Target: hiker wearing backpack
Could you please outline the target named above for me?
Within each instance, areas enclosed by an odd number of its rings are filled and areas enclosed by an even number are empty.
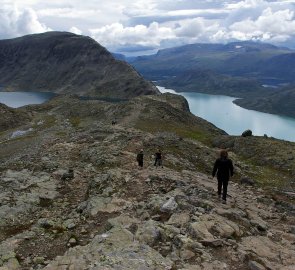
[[[228,183],[230,177],[233,176],[233,165],[232,160],[228,158],[228,154],[227,150],[223,149],[220,152],[220,158],[216,159],[212,173],[213,179],[215,176],[217,171],[218,189],[218,197],[221,198],[221,190],[223,187],[222,200],[222,204],[226,204],[227,191]]]

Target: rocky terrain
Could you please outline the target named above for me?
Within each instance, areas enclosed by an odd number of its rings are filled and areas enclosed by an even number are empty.
[[[29,269],[98,269],[211,270],[229,269],[252,270],[295,270],[295,211],[292,196],[294,189],[294,164],[295,144],[267,138],[251,137],[231,137],[207,122],[190,114],[186,100],[176,95],[165,94],[137,97],[128,101],[110,102],[95,100],[81,100],[74,96],[59,96],[42,105],[26,106],[20,113],[31,115],[31,120],[0,131],[0,270]],[[218,152],[218,147],[228,147],[235,166],[235,175],[230,183],[228,204],[221,204],[216,195],[216,180],[210,176],[213,164]],[[163,168],[154,168],[152,156],[159,147],[164,151]],[[144,167],[140,170],[135,162],[137,150],[144,148]],[[287,185],[289,194],[282,192]],[[280,149],[287,154],[276,154]],[[115,120],[117,124],[110,124]]]
[[[20,110],[17,110],[9,107],[4,104],[1,104],[0,102],[0,116],[1,114],[0,123],[0,131],[1,131],[18,126],[27,122],[29,122],[30,118],[31,118],[29,114]]]
[[[49,32],[40,34],[30,35],[14,39],[0,40],[0,74],[1,72],[0,85],[7,91],[13,91],[17,90],[26,91],[35,91],[76,94],[86,96],[116,98],[131,98],[139,95],[159,93],[157,89],[152,83],[145,80],[129,65],[125,62],[115,60],[110,52],[109,52],[95,41],[89,37],[81,36],[65,32]]]

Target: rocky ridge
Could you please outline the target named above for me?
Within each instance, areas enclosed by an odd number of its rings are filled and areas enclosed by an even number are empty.
[[[76,94],[81,96],[104,97],[120,99],[130,98],[141,95],[154,94],[159,92],[153,84],[145,80],[129,65],[126,62],[115,60],[111,53],[92,39],[87,37],[65,32],[49,32],[45,33],[30,35],[14,39],[0,40],[0,72],[1,74],[0,83],[4,90],[15,91],[15,90],[28,91],[41,91],[68,94]]]
[[[180,269],[184,270],[237,269],[261,269],[290,270],[295,268],[295,248],[294,205],[256,186],[245,186],[238,183],[238,179],[246,172],[259,166],[241,158],[236,146],[251,140],[250,145],[260,138],[243,138],[242,143],[227,135],[209,123],[190,114],[185,100],[179,96],[166,94],[162,95],[137,97],[129,101],[114,103],[95,100],[81,100],[72,96],[58,97],[42,105],[29,106],[24,110],[32,115],[31,123],[9,129],[0,134],[1,151],[0,160],[0,269],[145,269]],[[209,143],[215,139],[215,146],[223,144],[232,149],[231,156],[237,169],[235,179],[230,184],[228,205],[221,204],[216,195],[216,180],[211,178],[210,174],[217,150]],[[152,155],[159,146],[164,151],[164,168],[154,168]],[[134,161],[139,148],[144,148],[145,160],[143,169],[139,169]],[[25,129],[30,131],[17,137],[10,137],[13,132]],[[291,143],[287,146],[292,152],[295,145]],[[115,118],[117,125],[110,125]],[[269,139],[269,145],[274,141]]]

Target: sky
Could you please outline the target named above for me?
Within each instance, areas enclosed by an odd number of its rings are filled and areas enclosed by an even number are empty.
[[[127,55],[141,55],[154,53],[160,49],[195,43],[224,43],[249,40],[260,41],[288,47],[295,48],[295,0],[230,0],[226,1],[218,0],[91,0],[0,0],[0,39],[14,38],[28,34],[39,33],[50,31],[67,31],[91,37],[109,50]]]

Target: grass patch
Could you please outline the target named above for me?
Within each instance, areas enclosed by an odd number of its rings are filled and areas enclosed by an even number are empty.
[[[33,123],[32,127],[34,130],[50,128],[51,127],[55,124],[56,120],[55,116],[51,115],[43,115],[36,118],[34,119],[34,123]]]
[[[81,118],[79,117],[71,117],[69,120],[72,126],[76,128],[78,128],[81,122]]]
[[[256,160],[250,159],[246,159],[242,157],[239,157],[239,160],[243,162],[244,164],[248,165],[248,168],[246,172],[245,170],[245,174],[256,181],[258,186],[263,188],[266,189],[279,189],[277,190],[291,189],[295,190],[295,186],[290,182],[290,179],[292,179],[292,175],[286,171],[283,170],[269,165],[263,165],[257,164]]]
[[[188,125],[183,125],[180,123],[176,125],[162,121],[161,121],[145,119],[140,121],[139,121],[135,124],[135,128],[139,129],[145,132],[153,133],[162,132],[169,132],[174,133],[179,136],[183,138],[192,139],[199,141],[207,145],[211,145],[211,143],[212,137],[210,133],[200,129],[194,126],[190,127],[186,126]]]
[[[67,132],[63,131],[58,131],[54,134],[56,134],[56,136],[61,137],[66,137],[68,135]]]

